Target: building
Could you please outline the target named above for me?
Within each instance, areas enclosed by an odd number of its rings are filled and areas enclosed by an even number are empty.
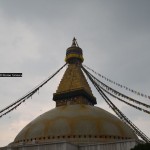
[[[58,87],[57,91],[53,95],[53,99],[56,103],[56,107],[53,109],[46,112],[35,119],[25,126],[16,137],[13,142],[3,149],[15,150],[27,150],[36,149],[40,150],[44,149],[46,150],[50,149],[55,150],[129,150],[133,147],[138,143],[138,138],[131,128],[119,119],[110,113],[106,111],[101,108],[94,106],[97,102],[85,77],[81,69],[82,62],[84,61],[83,56],[82,49],[78,45],[74,37],[71,47],[68,48],[66,52],[66,58],[65,60],[68,66]]]

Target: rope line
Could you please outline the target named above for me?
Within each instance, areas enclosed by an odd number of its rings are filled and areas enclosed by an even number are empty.
[[[126,90],[131,92],[137,95],[145,98],[150,99],[150,96],[146,94],[144,94],[141,92],[139,92],[130,88],[127,87],[112,80],[106,77],[101,74],[98,73],[92,69],[85,65],[83,66],[85,67],[93,72],[97,75],[104,79],[105,80],[113,84],[119,86],[117,87],[124,88]]]
[[[96,80],[104,87],[106,87],[104,88],[108,91],[110,91],[116,95],[120,96],[127,99],[128,100],[140,105],[141,105],[147,108],[150,108],[150,105],[143,103],[130,97],[125,95],[120,92],[119,92],[107,85],[96,78],[89,72],[90,75]]]
[[[101,86],[99,85],[101,89],[111,96],[126,104],[134,108],[139,110],[148,114],[150,114],[150,111],[144,109],[134,105],[125,101],[111,93],[105,89]]]
[[[82,68],[83,70],[93,84],[99,93],[105,101],[111,108],[122,121],[131,127],[136,134],[142,138],[145,142],[150,143],[150,139],[137,127],[120,111],[110,100],[101,89],[99,85],[96,83],[92,77],[92,75],[91,77],[89,73],[83,66]]]
[[[4,108],[5,109],[0,110],[0,113],[2,113],[0,116],[1,117],[5,115],[15,109],[23,102],[25,102],[25,100],[29,99],[33,95],[38,91],[40,91],[38,90],[42,87],[50,80],[63,69],[66,65],[65,63],[64,65],[53,74],[47,78],[47,79],[42,82],[37,86],[22,97],[20,98],[16,101]]]

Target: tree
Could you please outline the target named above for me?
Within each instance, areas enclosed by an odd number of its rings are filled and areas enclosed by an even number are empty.
[[[137,145],[133,148],[130,150],[150,150],[150,143],[145,143],[147,144],[139,144]]]

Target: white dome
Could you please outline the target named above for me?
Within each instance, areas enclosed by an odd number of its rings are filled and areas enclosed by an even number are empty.
[[[133,130],[119,119],[113,115],[106,111],[98,107],[88,105],[80,104],[75,105],[68,105],[57,107],[41,115],[35,119],[22,129],[22,130],[16,137],[14,141],[16,144],[20,142],[31,143],[33,140],[41,142],[50,141],[69,141],[75,143],[79,143],[102,142],[106,142],[119,140],[126,139],[137,139],[137,137],[133,132]]]

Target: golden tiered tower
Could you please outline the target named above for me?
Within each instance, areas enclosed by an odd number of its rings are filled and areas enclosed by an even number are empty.
[[[68,63],[68,67],[60,83],[56,92],[55,94],[54,92],[53,100],[56,101],[56,107],[69,104],[87,104],[92,105],[96,104],[96,99],[93,95],[91,89],[88,84],[86,79],[81,69],[81,66],[84,59],[83,58],[82,50],[78,45],[75,38],[74,37],[72,44],[72,46],[67,49],[66,56],[66,63]]]

